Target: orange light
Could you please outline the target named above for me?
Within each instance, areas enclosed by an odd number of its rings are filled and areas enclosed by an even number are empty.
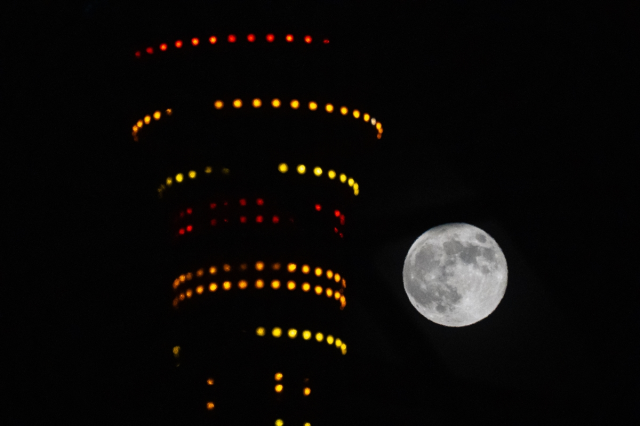
[[[176,48],[181,48],[182,46],[182,41],[180,40],[176,41],[175,44]]]
[[[308,396],[311,392],[310,388],[309,387],[305,387],[304,390],[304,392],[303,392],[305,396]]]
[[[280,270],[281,264],[276,262],[272,266],[273,270]]]
[[[317,295],[320,295],[322,292],[322,287],[320,286],[316,286],[314,289]]]
[[[215,44],[217,42],[217,38],[215,36],[211,36],[209,39],[209,40],[211,44]]]
[[[175,298],[172,303],[173,306],[176,307],[177,307],[179,300],[178,298]]]
[[[214,106],[216,109],[220,109],[223,108],[224,104],[223,101],[219,100],[217,100],[214,102]]]
[[[302,290],[306,292],[309,291],[310,287],[310,284],[306,282],[302,284]]]
[[[340,278],[340,274],[336,273],[334,276],[334,279],[336,283],[339,283],[341,276]]]
[[[260,99],[257,98],[253,100],[253,104],[254,108],[258,108],[261,107],[262,104]]]
[[[167,109],[166,112],[169,116],[172,114],[172,109]]]
[[[216,291],[217,289],[217,284],[215,283],[210,283],[209,287],[209,291],[212,292]]]
[[[184,293],[180,293],[179,298],[182,302],[185,298],[185,294]]]
[[[342,285],[345,289],[346,287],[346,281],[343,277],[342,281]]]
[[[247,36],[247,40],[250,42],[254,42],[255,40],[255,36],[254,34],[250,34]]]
[[[337,300],[339,300],[341,296],[341,295],[337,290],[334,294],[334,298]]]
[[[156,111],[155,113],[154,111],[153,117],[155,120],[159,120],[161,116],[161,112],[160,111]]]
[[[330,279],[333,277],[333,272],[331,270],[327,270],[326,273],[327,278]]]
[[[223,268],[225,272],[230,272],[231,270],[231,266],[229,264],[225,264],[224,263]]]
[[[242,105],[242,101],[239,99],[235,99],[233,102],[233,106],[236,108],[240,108]]]
[[[361,113],[357,110],[354,110],[353,113],[354,118],[357,118],[355,119],[359,118],[360,114]]]
[[[299,101],[294,99],[294,100],[291,101],[290,106],[294,109],[298,109],[299,105]]]
[[[255,266],[256,270],[261,271],[262,271],[264,267],[264,263],[262,261],[258,261]]]
[[[272,34],[267,34],[266,39],[269,42],[273,42],[274,40],[274,35]]]
[[[217,268],[215,266],[211,266],[209,270],[210,274],[215,275],[217,271]]]
[[[294,290],[296,286],[295,282],[293,281],[288,281],[287,286],[288,289],[290,290]]]
[[[140,128],[143,126],[144,122],[141,120],[140,120],[136,123],[139,129]]]
[[[281,104],[280,100],[276,98],[274,99],[273,99],[271,103],[274,108],[279,108]]]
[[[214,406],[214,403],[212,402],[207,402],[207,410],[213,410]]]
[[[178,287],[180,285],[180,281],[179,279],[175,279],[173,283],[173,287],[174,289]]]
[[[308,265],[303,265],[302,268],[302,272],[305,274],[309,273],[310,269]]]
[[[322,269],[320,267],[316,267],[318,268],[315,268],[315,275],[319,277],[320,276],[322,275]]]
[[[306,35],[304,39],[306,43],[311,43],[312,40],[311,36]]]
[[[348,113],[348,109],[344,106],[340,108],[340,111],[342,115],[346,115]]]
[[[147,53],[149,54],[153,54],[153,49],[152,47],[148,47],[146,50]]]
[[[229,35],[228,38],[228,42],[233,43],[236,41],[236,36],[234,35]]]
[[[370,118],[370,115],[367,113],[366,112],[363,116],[364,121],[368,122]]]
[[[193,45],[195,46],[199,44],[199,40],[198,38],[194,38],[191,40]]]
[[[165,51],[167,49],[167,45],[163,43],[163,44],[160,45],[160,50]]]
[[[202,294],[204,290],[204,287],[201,285],[196,288],[196,292],[199,294]]]
[[[326,111],[330,113],[333,112],[334,108],[332,104],[326,104],[326,108],[325,106]]]
[[[188,289],[186,292],[186,294],[187,298],[191,298],[193,293],[191,289]]]
[[[271,287],[274,289],[278,289],[280,286],[280,281],[278,280],[273,280],[271,283]]]
[[[292,42],[293,40],[293,35],[289,34],[287,35],[286,36],[286,41],[288,42]]]
[[[223,284],[223,288],[226,290],[232,289],[231,288],[232,285],[230,281],[225,281]]]
[[[207,380],[207,384],[209,385],[213,385],[214,384],[214,380],[212,378],[208,378]]]
[[[317,108],[317,103],[312,101],[309,104],[309,109],[312,110],[316,110]]]
[[[248,284],[247,285],[247,281],[243,280],[240,280],[238,285],[240,289],[246,289]]]
[[[333,290],[331,288],[327,288],[326,291],[326,293],[327,297],[331,297],[333,294]]]
[[[275,391],[278,393],[282,392],[283,388],[283,385],[279,384],[275,386]]]
[[[290,272],[294,272],[296,269],[297,265],[293,263],[289,263],[287,266],[288,271]]]
[[[262,279],[258,279],[257,281],[256,279],[256,285],[255,283],[256,288],[260,289],[264,287],[264,281]]]
[[[279,372],[275,374],[275,379],[276,381],[280,381],[282,379],[283,375],[283,374]]]

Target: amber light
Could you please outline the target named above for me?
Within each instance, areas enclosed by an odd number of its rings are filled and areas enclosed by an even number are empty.
[[[165,51],[167,49],[167,45],[163,43],[163,44],[160,45],[160,50]]]
[[[207,402],[207,410],[213,410],[214,406],[214,403],[212,402]]]
[[[217,38],[215,36],[211,36],[209,39],[209,40],[211,44],[215,44],[217,42]]]
[[[213,385],[214,384],[214,380],[212,378],[208,378],[207,380],[207,384],[209,385]]]
[[[194,38],[191,40],[193,45],[195,46],[199,44],[199,40],[198,38]]]
[[[289,34],[287,35],[286,36],[286,41],[288,42],[292,42],[293,40],[293,35]]]

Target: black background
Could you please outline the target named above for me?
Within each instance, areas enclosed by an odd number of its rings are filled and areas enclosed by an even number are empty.
[[[548,6],[537,3],[493,2],[490,7],[469,2],[309,3],[303,6],[275,1],[261,3],[260,14],[245,3],[176,4],[93,1],[3,4],[1,81],[3,109],[4,272],[3,349],[12,399],[3,402],[15,412],[15,425],[58,421],[119,424],[148,424],[162,422],[160,403],[168,391],[155,355],[164,334],[159,320],[166,302],[155,292],[158,243],[155,188],[149,187],[129,153],[131,116],[106,85],[108,70],[96,73],[96,47],[134,45],[130,40],[162,32],[173,20],[206,23],[205,9],[236,23],[239,14],[304,28],[304,23],[357,40],[355,60],[369,70],[367,99],[376,99],[379,118],[386,126],[381,148],[361,180],[358,268],[364,277],[362,299],[349,303],[360,338],[349,345],[358,364],[351,385],[353,411],[343,414],[349,422],[411,425],[443,420],[511,424],[624,423],[640,419],[638,374],[639,336],[637,249],[637,145],[640,134],[637,124],[637,56],[637,6],[629,2],[610,7]],[[415,311],[404,294],[401,272],[405,254],[414,240],[433,225],[466,221],[489,232],[503,248],[509,267],[509,284],[503,301],[489,318],[466,328],[448,328],[430,322]]]

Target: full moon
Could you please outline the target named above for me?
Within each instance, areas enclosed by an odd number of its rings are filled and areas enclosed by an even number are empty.
[[[403,271],[404,288],[410,301],[420,314],[438,324],[451,327],[460,327],[473,324],[485,318],[493,312],[502,299],[506,290],[508,273],[506,259],[501,249],[493,238],[481,229],[465,223],[452,223],[437,226],[428,230],[415,241],[409,250],[405,259]]]

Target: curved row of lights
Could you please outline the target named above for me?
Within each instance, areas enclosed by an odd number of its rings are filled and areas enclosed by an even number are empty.
[[[162,197],[165,189],[172,186],[174,182],[180,184],[188,178],[194,180],[198,174],[195,170],[191,170],[187,173],[178,173],[173,177],[167,177],[165,181],[166,183],[161,184],[158,189],[159,197]],[[338,179],[341,183],[345,183],[352,187],[355,195],[359,195],[359,184],[352,178],[343,173],[339,174],[333,170],[328,170],[326,174],[331,180]],[[298,174],[302,175],[306,173],[307,167],[302,163],[295,167]],[[278,164],[278,171],[284,174],[289,170],[289,166],[285,163]],[[318,177],[322,176],[324,173],[323,169],[319,167],[313,167],[313,174]],[[213,170],[209,165],[204,170],[204,174],[211,174]],[[224,175],[229,175],[229,169],[224,167],[221,171]]]
[[[336,283],[341,283],[342,288],[346,288],[346,280],[338,273],[334,273],[331,269],[324,270],[320,267],[313,268],[306,264],[302,265],[298,270],[298,265],[294,263],[287,263],[286,270],[290,273],[294,273],[298,271],[306,275],[313,274],[317,277],[325,276],[328,280],[332,280]],[[206,275],[205,268],[201,268],[194,273],[190,272],[181,275],[173,281],[173,289],[176,290],[181,284]],[[217,266],[211,266],[208,270],[209,276],[217,275],[218,272],[232,272],[232,267],[228,264],[224,264],[220,270]],[[260,272],[264,271],[267,266],[263,261],[257,261],[254,266],[255,270]],[[272,262],[270,268],[275,271],[280,271],[284,266],[278,262]],[[249,266],[246,262],[239,265],[240,272],[249,270]]]
[[[345,116],[350,115],[356,119],[362,118],[365,122],[369,123],[377,129],[377,138],[381,139],[383,131],[382,124],[367,113],[362,113],[358,110],[354,109],[350,112],[348,108],[344,106],[338,108],[330,103],[325,104],[322,109],[316,101],[310,101],[307,105],[308,109],[312,111],[323,109],[327,112],[331,113],[339,111],[341,115]],[[163,114],[158,110],[151,115],[147,115],[142,119],[137,121],[132,128],[132,134],[134,141],[138,141],[138,132],[145,124],[149,124],[153,116],[153,120],[159,120]],[[244,104],[242,99],[236,98],[230,102],[234,109],[238,109],[242,108]],[[297,110],[302,107],[302,103],[298,99],[294,99],[289,102],[291,109]],[[275,109],[279,109],[284,103],[276,97],[270,101],[270,105]],[[254,98],[250,104],[255,109],[261,108],[263,104],[262,100],[258,98]],[[214,103],[214,108],[219,111],[225,107],[225,102],[217,99]],[[171,115],[172,109],[167,109],[165,114]]]
[[[186,45],[199,46],[201,43],[201,39],[195,37],[187,41],[177,40],[172,44],[162,43],[157,47],[161,51],[166,51],[174,47],[179,49]],[[234,34],[230,34],[225,37],[210,36],[207,40],[203,38],[202,44],[206,44],[208,41],[210,45],[214,45],[225,40],[229,43],[235,43],[243,39]],[[135,56],[139,58],[145,53],[152,56],[156,50],[151,46],[141,51],[136,51]],[[246,42],[253,43],[261,39],[254,34],[248,34],[246,37]],[[264,36],[264,40],[269,43],[273,43],[277,38],[274,34],[270,33]],[[292,34],[287,34],[282,39],[289,43],[291,43],[298,39]],[[312,44],[314,40],[313,36],[307,35],[301,38],[306,44]],[[329,40],[326,37],[322,40],[322,44],[328,44]]]
[[[327,335],[326,339],[324,334],[320,332],[316,332],[315,334],[308,330],[303,330],[300,334],[304,340],[311,340],[313,336],[317,342],[325,341],[330,345],[334,345],[341,350],[342,354],[345,355],[347,351],[347,346],[340,338],[335,338],[331,335]],[[277,339],[283,335],[283,330],[279,327],[273,327],[270,334]],[[289,328],[286,333],[290,339],[295,339],[298,335],[298,330],[294,328]],[[258,327],[256,330],[256,335],[260,336],[264,336],[267,334],[267,330],[263,327]]]

